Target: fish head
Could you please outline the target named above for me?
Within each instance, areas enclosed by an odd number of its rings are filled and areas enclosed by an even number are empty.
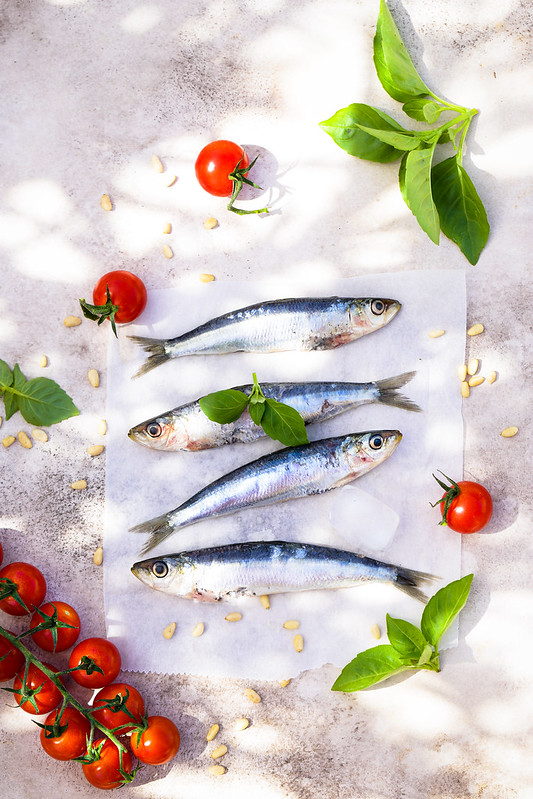
[[[193,590],[193,579],[194,567],[189,557],[178,554],[158,556],[134,563],[131,570],[135,577],[152,589],[179,596],[188,596]]]
[[[345,452],[348,464],[352,475],[364,474],[387,459],[394,451],[402,439],[402,434],[397,430],[375,430],[348,436],[345,443]]]
[[[182,419],[177,419],[169,413],[148,420],[131,428],[128,433],[130,439],[150,449],[155,449],[160,451],[186,449],[188,448],[189,440],[186,430],[186,425]]]
[[[390,322],[399,311],[401,307],[401,303],[397,300],[380,298],[366,298],[362,300],[357,308],[357,319],[354,319],[360,328],[361,324],[367,333],[383,327]],[[354,317],[355,315],[355,306],[354,308]]]

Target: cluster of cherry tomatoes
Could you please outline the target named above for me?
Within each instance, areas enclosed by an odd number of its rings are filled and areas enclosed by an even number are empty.
[[[41,728],[40,739],[44,752],[58,760],[81,760],[85,778],[95,787],[106,789],[114,788],[133,778],[135,771],[130,751],[120,742],[122,749],[116,746],[117,737],[128,736],[131,751],[140,762],[153,765],[165,763],[174,757],[180,746],[179,730],[171,720],[163,716],[146,716],[144,697],[132,686],[123,682],[114,682],[120,672],[121,658],[119,650],[112,642],[102,638],[87,638],[77,643],[80,632],[80,619],[74,608],[62,601],[44,602],[47,586],[43,574],[32,563],[14,562],[0,568],[0,610],[12,616],[31,616],[30,628],[26,633],[16,636],[9,630],[0,628],[0,683],[14,679],[13,687],[8,689],[23,710],[34,716],[48,714]],[[63,652],[73,647],[68,659],[68,668],[61,670],[49,663],[39,661],[25,646],[26,637],[31,637],[35,645],[47,653]],[[64,688],[66,673],[79,685],[98,690],[89,709],[82,706]],[[0,566],[3,559],[3,549],[0,543]]]

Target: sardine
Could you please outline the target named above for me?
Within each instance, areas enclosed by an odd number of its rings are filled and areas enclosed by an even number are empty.
[[[266,301],[235,310],[213,319],[179,336],[168,340],[134,336],[129,337],[143,348],[150,356],[134,377],[139,376],[172,358],[197,354],[206,355],[245,351],[263,353],[283,351],[301,351],[333,349],[374,331],[386,325],[400,310],[401,304],[396,300],[376,298],[347,298],[334,296],[327,298],[303,298]]]
[[[327,420],[345,411],[367,403],[381,403],[417,412],[422,409],[398,391],[417,373],[409,372],[394,377],[367,383],[318,382],[300,383],[261,383],[261,389],[266,397],[275,399],[296,409],[302,417],[306,425]],[[130,438],[143,446],[161,451],[196,451],[234,443],[249,443],[265,435],[262,427],[254,423],[247,408],[238,420],[228,424],[219,424],[208,419],[197,400],[185,404],[163,413],[131,428],[127,434]],[[254,387],[250,384],[232,387],[249,395]]]
[[[410,596],[426,603],[427,598],[420,586],[437,578],[430,574],[382,562],[360,555],[326,546],[278,541],[259,541],[233,544],[160,556],[137,562],[131,568],[132,573],[150,588],[183,598],[212,602],[245,596],[257,596],[320,589],[345,588],[368,582],[389,582]]]
[[[142,550],[143,555],[179,529],[207,518],[230,514],[245,508],[271,504],[300,497],[323,493],[346,484],[370,470],[388,458],[399,444],[403,434],[396,430],[380,431],[352,434],[320,440],[305,445],[287,448],[271,453],[238,468],[208,485],[176,508],[160,516],[133,527],[132,532],[149,533],[150,537]]]

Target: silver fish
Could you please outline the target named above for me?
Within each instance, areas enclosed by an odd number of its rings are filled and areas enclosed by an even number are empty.
[[[334,296],[327,298],[303,298],[266,301],[235,310],[213,319],[179,336],[168,340],[134,336],[129,337],[150,354],[147,360],[133,377],[138,377],[172,358],[188,355],[200,354],[205,355],[244,351],[249,352],[307,351],[332,349],[372,332],[386,325],[400,310],[401,304],[396,300],[377,298],[347,298]]]
[[[364,556],[326,546],[278,541],[260,541],[233,544],[160,556],[137,562],[131,568],[132,573],[150,588],[183,598],[213,602],[243,596],[257,596],[320,589],[345,588],[368,582],[389,582],[410,596],[426,603],[427,599],[420,586],[436,578],[430,574],[382,562]]]
[[[173,510],[133,527],[131,531],[151,534],[141,553],[146,553],[180,528],[208,518],[230,514],[245,508],[271,504],[300,497],[323,493],[346,484],[370,470],[388,458],[399,444],[403,434],[396,430],[379,431],[352,434],[320,440],[305,445],[287,448],[271,453],[240,467],[211,483]]]
[[[306,424],[324,421],[345,411],[367,403],[381,403],[417,412],[422,409],[398,391],[417,373],[409,372],[394,377],[367,383],[318,382],[300,383],[261,383],[261,389],[266,397],[275,399],[296,409]],[[184,404],[130,428],[128,434],[130,438],[143,446],[161,451],[196,451],[234,443],[248,443],[266,435],[261,427],[254,423],[247,409],[236,421],[222,425],[212,421],[203,413],[198,400]],[[249,395],[253,387],[249,384],[232,387]]]

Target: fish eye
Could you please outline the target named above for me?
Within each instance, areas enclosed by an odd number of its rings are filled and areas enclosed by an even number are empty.
[[[369,440],[369,444],[371,448],[377,450],[381,449],[384,443],[384,439],[382,435],[378,434],[374,434]]]
[[[152,572],[156,577],[161,578],[165,577],[168,573],[169,569],[167,564],[163,561],[155,561],[151,568]]]
[[[379,316],[383,314],[385,310],[385,304],[382,300],[378,299],[374,299],[371,304],[371,310],[374,314]]]
[[[148,425],[146,429],[149,436],[153,438],[159,437],[162,432],[162,428],[160,424],[156,422],[153,422]]]

